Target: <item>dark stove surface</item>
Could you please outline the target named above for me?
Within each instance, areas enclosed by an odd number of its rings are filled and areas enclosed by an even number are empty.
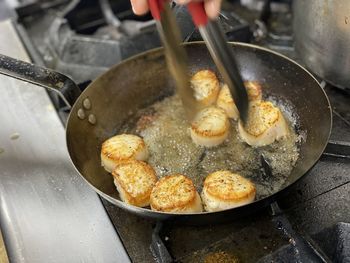
[[[296,231],[309,241],[331,260],[335,260],[338,254],[334,253],[335,247],[326,242],[331,235],[336,245],[336,234],[339,222],[350,222],[350,160],[323,156],[310,172],[294,185],[289,193],[278,201],[278,203]],[[256,214],[231,223],[211,226],[198,226],[194,227],[174,225],[170,223],[165,225],[163,229],[163,239],[171,254],[180,262],[201,262],[215,253],[224,252],[243,262],[266,262],[262,258],[267,257],[280,248],[285,249],[283,253],[287,253],[290,248],[290,238],[277,228],[273,221],[274,217],[271,213],[270,208]],[[155,223],[127,213],[103,200],[112,221],[115,225],[132,259],[136,262],[140,262],[144,259],[152,260],[152,255],[149,249],[149,245],[152,241],[151,236]],[[341,91],[328,85],[325,89],[337,114],[334,114],[334,121],[331,139],[350,142],[350,110],[349,97]]]
[[[170,253],[177,261],[184,262],[200,262],[210,253],[224,252],[244,262],[255,262],[262,257],[274,251],[284,245],[288,244],[288,241],[274,225],[267,210],[262,212],[248,218],[244,218],[240,221],[222,225],[206,226],[191,226],[175,225],[170,222],[165,224],[161,235]],[[132,259],[136,262],[150,262],[153,258],[149,248],[152,241],[152,232],[156,222],[149,221],[127,213],[105,201],[103,201],[110,216],[124,242],[124,244]]]
[[[282,215],[275,213],[270,207],[255,214],[227,224],[208,226],[181,226],[168,222],[163,225],[160,235],[173,258],[179,262],[216,262],[220,258],[230,262],[281,262],[294,262],[308,257],[298,252],[295,244],[301,241],[294,236],[302,236],[303,240],[321,253],[320,258],[336,261],[343,255],[340,250],[348,247],[342,240],[350,227],[342,222],[350,222],[350,159],[323,156],[311,171],[295,184],[289,193],[277,202],[282,210]],[[110,1],[113,11],[124,26],[124,30],[117,30],[104,15],[97,1],[73,1],[68,4],[64,1],[56,1],[55,5],[47,5],[47,1],[37,1],[28,8],[27,4],[18,9],[20,25],[24,26],[22,36],[35,62],[53,68],[69,75],[83,87],[93,78],[114,64],[132,55],[160,45],[154,26],[147,16],[140,19],[133,16],[128,0]],[[292,29],[291,24],[292,18],[288,1],[278,1],[277,11],[267,9],[263,12],[247,9],[234,1],[224,4],[225,13],[221,19],[229,39],[255,43],[278,51],[294,59],[299,60],[293,49]],[[131,259],[135,262],[152,262],[154,258],[150,250],[153,230],[157,223],[130,214],[102,200],[112,222],[117,230]],[[350,94],[326,84],[325,89],[331,101],[334,116],[331,140],[350,142]],[[184,34],[185,41],[197,40],[199,36],[188,17],[180,7],[175,10]],[[53,100],[59,111],[62,104],[53,95]],[[288,226],[280,226],[282,220]]]

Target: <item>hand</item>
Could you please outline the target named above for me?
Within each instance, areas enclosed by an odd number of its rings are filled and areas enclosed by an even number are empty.
[[[207,16],[211,19],[213,19],[217,17],[219,13],[222,0],[204,0],[204,5]],[[148,5],[148,1],[146,0],[130,0],[132,5],[133,11],[136,15],[142,15],[148,12],[149,10]],[[200,1],[198,0],[177,0],[176,2],[180,4],[187,4],[188,2],[195,1]]]

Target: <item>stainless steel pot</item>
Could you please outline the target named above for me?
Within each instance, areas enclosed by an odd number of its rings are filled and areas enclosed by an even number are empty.
[[[312,71],[329,82],[337,86],[345,88],[350,88],[350,0],[294,0],[293,5],[294,19],[293,28],[294,26],[295,44],[296,50],[303,61]]]

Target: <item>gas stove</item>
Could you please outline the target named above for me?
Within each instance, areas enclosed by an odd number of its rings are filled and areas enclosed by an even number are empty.
[[[312,170],[293,186],[288,194],[275,202],[270,207],[251,216],[225,224],[206,226],[189,226],[177,225],[170,222],[158,223],[132,215],[103,200],[101,200],[132,262],[321,262],[348,262],[350,258],[350,132],[350,96],[348,90],[340,90],[319,79],[331,102],[334,117],[331,140],[324,154]],[[160,46],[159,40],[155,25],[150,16],[136,17],[132,12],[128,1],[72,1],[59,0],[55,1],[22,1],[15,9],[17,20],[16,26],[20,36],[32,59],[36,63],[59,71],[70,76],[83,89],[97,76],[113,65],[135,54]],[[263,46],[282,53],[301,63],[293,47],[293,39],[291,1],[257,1],[259,5],[254,5],[254,1],[245,1],[226,1],[219,19],[229,40],[247,42]],[[193,25],[186,9],[180,6],[173,7],[182,32],[184,41],[193,41],[200,40],[200,35]],[[63,103],[54,93],[49,95],[64,124],[68,113]]]

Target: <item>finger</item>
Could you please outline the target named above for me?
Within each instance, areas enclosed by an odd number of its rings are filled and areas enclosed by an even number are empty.
[[[130,0],[131,2],[132,7],[133,11],[136,15],[142,15],[148,12],[149,9],[147,0]]]
[[[175,2],[181,5],[184,5],[189,3],[190,2],[192,1],[190,0],[176,0]]]
[[[215,19],[219,14],[221,6],[221,0],[208,0],[204,2],[204,4],[205,10],[207,14],[210,19]]]

